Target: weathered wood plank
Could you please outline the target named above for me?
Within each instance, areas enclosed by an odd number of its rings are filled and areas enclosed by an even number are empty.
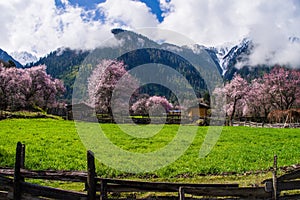
[[[41,179],[54,180],[63,181],[82,182],[86,182],[87,176],[87,172],[83,171],[77,171],[57,170],[31,170],[21,169],[21,173],[22,177],[26,178],[35,179]],[[14,176],[14,169],[10,169],[4,168],[6,169],[0,169],[0,174],[8,176]]]
[[[100,195],[100,200],[107,200],[107,184],[106,180],[101,180]]]
[[[298,169],[290,173],[282,175],[283,176],[278,177],[278,179],[276,180],[281,181],[296,179],[300,179],[300,169]]]
[[[299,200],[300,198],[300,194],[296,194],[292,195],[284,195],[284,196],[279,199],[281,200]]]
[[[87,165],[88,170],[87,183],[87,190],[88,200],[95,200],[96,194],[96,183],[95,176],[96,178],[95,165],[95,160],[94,155],[92,151],[87,151]]]
[[[22,144],[21,149],[20,165],[20,170],[21,168],[25,169],[25,144]],[[20,180],[23,181],[25,181],[25,179],[21,174],[21,176]]]
[[[300,190],[300,181],[289,181],[285,182],[279,182],[278,185],[278,189],[279,191],[290,190]]]
[[[8,194],[9,196],[8,192],[4,191],[0,191],[0,200],[7,200],[8,198]]]
[[[120,185],[116,184],[106,184],[106,192],[120,193],[125,192],[164,192],[165,190],[154,188],[144,188],[140,187],[140,188],[129,186]],[[97,184],[96,190],[99,191],[101,191],[101,184]]]
[[[265,191],[268,192],[273,192],[273,182],[271,181],[266,181],[265,184]]]
[[[21,163],[20,167],[24,169],[25,167],[25,154],[26,156],[25,151],[26,147],[25,144],[22,144],[21,149],[21,154],[20,165]]]
[[[180,187],[178,192],[179,198],[179,200],[185,200],[185,192],[183,187]]]
[[[195,187],[182,187],[185,193],[200,196],[222,197],[226,197],[230,196],[234,197],[251,198],[271,198],[271,193],[266,193],[263,187],[252,188],[248,187],[230,188],[223,187],[225,188],[204,187],[199,187],[201,188]]]
[[[1,175],[0,176],[0,184],[2,185],[6,185],[13,186],[13,179],[5,177]]]
[[[14,181],[13,198],[15,200],[21,200],[21,196],[22,190],[21,186],[22,178],[20,171],[21,166],[22,146],[21,142],[19,142],[17,143],[16,152],[15,162],[14,173]]]
[[[13,184],[13,179],[5,177],[4,177],[0,175],[0,192],[1,190],[4,191],[13,191],[13,187],[14,183]]]
[[[160,182],[154,182],[134,181],[129,180],[111,179],[97,178],[100,182],[104,179],[107,184],[107,191],[111,191],[115,189],[116,187],[119,191],[123,188],[124,190],[128,190],[129,188],[133,189],[131,191],[147,191],[166,192],[178,192],[179,188],[180,187],[184,186],[197,187],[212,187],[216,188],[221,187],[238,187],[238,184],[198,184],[180,183]],[[102,186],[98,184],[97,189],[98,189]],[[120,186],[115,186],[118,185]]]
[[[115,184],[107,184],[106,188],[106,192],[118,193],[127,192],[175,192],[174,190],[168,189],[169,190],[159,188],[157,187],[153,188],[147,187],[137,187],[127,186]],[[96,189],[97,191],[101,191],[101,184],[98,184]]]
[[[281,193],[278,191],[277,184],[277,155],[275,155],[274,158],[273,169],[272,173],[273,185],[273,199],[276,200],[277,200],[277,196]]]
[[[58,189],[45,186],[42,186],[34,184],[23,182],[22,184],[23,192],[29,194],[33,196],[40,196],[50,198],[65,200],[87,200],[87,195],[83,193]]]

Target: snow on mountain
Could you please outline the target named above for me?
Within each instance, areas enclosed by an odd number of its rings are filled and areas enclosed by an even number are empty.
[[[227,71],[228,69],[243,63],[246,63],[249,58],[249,56],[253,47],[252,41],[250,39],[246,38],[241,41],[241,42],[230,49],[230,50],[223,58],[222,64],[222,68]]]
[[[21,52],[12,52],[11,55],[12,57],[23,65],[25,65],[29,63],[33,63],[39,60],[38,59],[35,55],[34,55],[30,53],[23,51]]]
[[[198,54],[202,52],[202,51],[207,49],[208,48],[202,45],[196,44],[193,45],[187,45],[182,47],[187,48],[188,48],[192,50],[195,54]]]
[[[230,43],[225,43],[225,44],[209,48],[213,50],[214,50],[218,59],[220,67],[221,67],[223,71],[223,75],[227,70],[227,67],[224,62],[226,61],[224,59],[226,56],[234,46],[234,44]]]
[[[184,50],[182,48],[176,45],[168,43],[162,43],[161,46],[162,49],[175,52],[181,52]]]
[[[227,70],[227,65],[224,64],[224,58],[229,52],[234,45],[230,43],[227,43],[221,46],[212,47],[208,47],[201,45],[198,44],[186,46],[185,47],[190,49],[196,54],[198,54],[204,50],[208,53],[214,62],[217,66],[217,67],[221,69],[222,76]]]

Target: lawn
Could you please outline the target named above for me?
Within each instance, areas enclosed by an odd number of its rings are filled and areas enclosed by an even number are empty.
[[[300,129],[277,129],[261,128],[239,127],[224,127],[220,138],[211,152],[204,158],[199,158],[199,150],[206,134],[207,127],[199,127],[197,133],[193,142],[182,156],[170,165],[150,173],[141,175],[136,177],[148,176],[149,175],[161,178],[167,178],[188,176],[195,177],[200,174],[219,174],[225,172],[233,172],[242,173],[248,171],[266,170],[271,167],[274,154],[278,154],[278,166],[285,166],[300,163]],[[77,170],[86,170],[86,149],[82,143],[77,133],[74,122],[61,120],[47,119],[10,119],[0,121],[0,167],[13,167],[16,142],[20,141],[26,145],[26,168],[33,169],[54,169]],[[105,132],[108,139],[118,146],[125,150],[142,153],[151,152],[164,146],[170,142],[174,137],[180,125],[166,125],[160,132],[153,136],[148,138],[135,138],[124,133],[114,124],[102,124],[101,127]],[[97,162],[97,171],[100,176],[111,177],[124,176],[128,174],[116,170]],[[182,128],[188,132],[195,128],[191,126],[185,126]],[[151,130],[156,129],[155,125],[146,126]],[[130,129],[131,124],[126,127]]]

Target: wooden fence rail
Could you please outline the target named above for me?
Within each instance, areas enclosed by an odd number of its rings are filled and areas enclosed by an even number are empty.
[[[109,199],[109,193],[114,192],[172,192],[178,199],[183,200],[186,198],[186,194],[211,197],[227,197],[261,199],[274,199],[276,200],[281,198],[280,191],[296,190],[300,190],[300,169],[282,176],[277,177],[277,161],[275,156],[273,171],[273,178],[264,181],[265,187],[241,187],[237,184],[197,184],[181,183],[159,182],[151,182],[127,180],[103,178],[97,177],[95,169],[95,160],[93,152],[87,150],[87,171],[55,171],[51,170],[39,171],[28,170],[24,169],[25,165],[25,146],[19,142],[16,149],[15,169],[0,169],[0,199],[12,199],[16,200],[25,199],[39,199],[43,198],[73,200],[73,199],[88,200],[92,200],[99,199],[104,200]],[[29,183],[25,181],[27,179],[40,179],[64,181],[79,182],[85,183],[86,188],[86,192],[78,192],[65,190]]]
[[[230,188],[240,186],[237,184],[197,184],[181,183],[159,182],[154,182],[132,181],[126,180],[112,179],[108,179],[98,178],[99,181],[100,179],[100,184],[97,184],[98,188],[101,187],[101,183],[104,181],[107,185],[107,192],[111,191],[112,192],[121,191],[121,193],[123,188],[125,193],[126,192],[142,192],[146,191],[157,192],[178,192],[179,188],[182,187],[200,187],[198,188],[205,187],[221,188],[223,187]]]
[[[270,123],[255,122],[249,121],[234,121],[233,124],[233,126],[243,126],[250,127],[271,128],[300,128],[300,123],[272,123],[274,124]]]
[[[208,187],[200,187],[202,188],[194,187],[181,187],[180,190],[180,200],[184,200],[185,198],[185,194],[190,194],[199,196],[220,197],[238,197],[250,199],[270,199],[270,194],[265,191],[263,187],[258,187],[254,188],[246,187],[228,188],[224,187],[220,188]]]
[[[83,171],[74,171],[54,170],[34,170],[20,169],[22,177],[29,179],[39,179],[54,180],[61,181],[80,182],[86,182],[87,176],[87,172]],[[4,168],[0,170],[0,174],[7,176],[14,176],[14,169]]]

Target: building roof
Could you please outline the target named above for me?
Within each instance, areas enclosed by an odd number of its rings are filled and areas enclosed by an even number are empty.
[[[195,108],[205,108],[209,109],[210,107],[210,106],[204,103],[198,103],[198,105],[195,105],[188,108],[188,110]]]

